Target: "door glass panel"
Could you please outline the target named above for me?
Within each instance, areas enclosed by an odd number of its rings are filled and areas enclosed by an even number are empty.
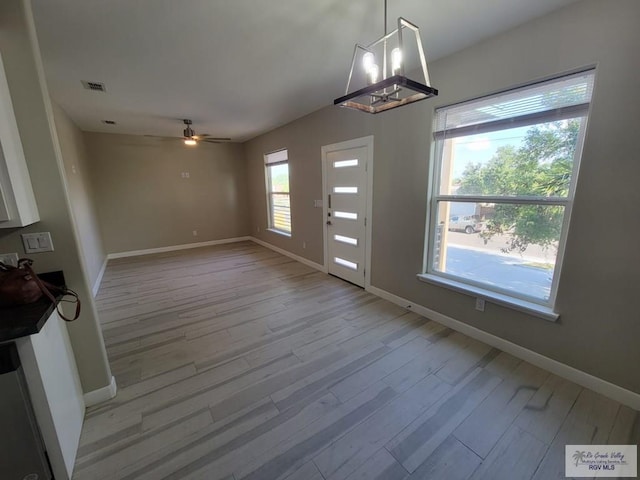
[[[351,269],[353,270],[357,270],[358,264],[344,259],[343,259],[339,257],[334,257],[334,261],[335,263]]]
[[[358,166],[358,159],[354,159],[350,160],[336,161],[334,163],[334,167],[337,168],[353,167]]]
[[[352,220],[357,220],[359,214],[350,212],[335,211],[334,213],[334,217]]]
[[[357,246],[359,241],[355,238],[350,237],[336,234],[335,236],[334,234],[334,239],[339,242],[345,243],[350,245]]]
[[[338,193],[357,194],[358,192],[358,187],[334,187],[333,191],[335,192],[333,193]]]

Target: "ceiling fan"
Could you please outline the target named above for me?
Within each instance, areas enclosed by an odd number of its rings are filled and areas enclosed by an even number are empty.
[[[212,137],[208,134],[197,135],[191,126],[193,122],[189,119],[183,119],[183,123],[185,124],[185,128],[183,131],[183,138],[185,145],[195,146],[198,142],[215,143],[219,143],[230,142],[232,138],[224,137]]]

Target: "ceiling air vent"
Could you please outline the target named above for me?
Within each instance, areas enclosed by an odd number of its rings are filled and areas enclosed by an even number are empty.
[[[94,91],[106,92],[106,88],[104,84],[105,83],[97,82],[85,81],[81,81],[81,82],[85,89],[91,90]]]

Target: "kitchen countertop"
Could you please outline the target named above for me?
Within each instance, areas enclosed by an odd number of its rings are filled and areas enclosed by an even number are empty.
[[[56,306],[47,297],[43,295],[40,300],[34,303],[12,307],[0,307],[0,342],[4,342],[26,336],[39,333],[54,310]],[[57,286],[65,286],[64,276],[62,271],[56,271],[37,275],[43,280]],[[61,296],[57,297],[58,302]]]

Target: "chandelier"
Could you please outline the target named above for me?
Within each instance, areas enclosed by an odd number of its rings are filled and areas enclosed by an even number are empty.
[[[430,86],[428,71],[418,27],[400,16],[397,21],[397,28],[391,32],[387,33],[387,0],[384,0],[384,35],[372,43],[365,46],[356,43],[346,88],[345,95],[334,100],[333,104],[374,114],[429,98],[438,95],[438,90]],[[424,83],[410,79],[405,75],[406,67],[405,63],[410,58],[419,60]],[[408,41],[412,32],[415,43]],[[356,89],[352,91],[352,84]]]

